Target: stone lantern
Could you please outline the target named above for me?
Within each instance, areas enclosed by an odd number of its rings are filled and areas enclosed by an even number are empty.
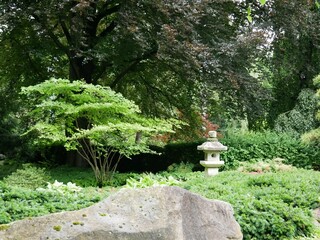
[[[204,152],[205,158],[203,161],[200,161],[200,164],[205,167],[205,174],[208,176],[212,176],[218,174],[218,170],[223,164],[224,166],[224,161],[220,161],[220,152],[222,151],[226,151],[227,147],[220,143],[217,138],[217,132],[215,131],[209,131],[209,137],[206,142],[205,142],[201,145],[197,147],[197,150],[201,150]]]

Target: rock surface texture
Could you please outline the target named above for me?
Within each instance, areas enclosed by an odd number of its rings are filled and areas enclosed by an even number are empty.
[[[227,203],[220,201],[211,201],[183,189],[176,187],[155,187],[143,189],[122,189],[105,200],[87,208],[77,211],[58,213],[36,218],[18,221],[10,224],[8,229],[0,232],[0,240],[7,240],[11,239],[18,240],[34,240],[55,239],[66,240],[64,239],[85,240],[91,239],[98,240],[167,240],[211,240],[242,239],[242,234],[240,228],[233,215],[232,207]]]

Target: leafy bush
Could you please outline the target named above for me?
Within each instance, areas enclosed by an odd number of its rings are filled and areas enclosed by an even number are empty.
[[[13,173],[14,172],[18,169],[22,167],[22,163],[16,160],[10,159],[7,159],[0,161],[0,180],[3,180],[3,178]]]
[[[168,167],[167,171],[169,172],[178,173],[185,173],[192,172],[193,167],[194,169],[194,164],[192,163],[188,163],[182,162],[180,163],[174,163]]]
[[[62,165],[62,166],[57,167],[47,170],[48,174],[49,175],[51,179],[57,179],[57,181],[62,182],[72,182],[79,186],[84,187],[89,187],[96,186],[96,182],[93,178],[93,173],[91,169],[89,168],[77,168],[66,165]],[[116,172],[116,173],[112,179],[112,180],[108,182],[108,186],[110,186],[117,187],[125,185],[128,178],[134,178],[138,179],[139,175],[136,173],[122,173]]]
[[[203,173],[192,173],[188,175],[188,180],[182,183],[183,187],[193,192],[195,192],[210,199],[218,199],[231,203],[235,212],[235,216],[241,227],[244,235],[244,239],[292,239],[299,236],[310,236],[314,233],[313,220],[310,209],[315,208],[320,206],[319,197],[320,173],[301,169],[283,172],[253,175],[233,171],[221,173],[214,177],[206,178]]]
[[[18,169],[10,175],[4,178],[4,182],[11,186],[15,186],[28,188],[33,189],[44,186],[48,180],[48,177],[46,171],[42,168],[36,167],[30,164],[22,164],[22,169]]]

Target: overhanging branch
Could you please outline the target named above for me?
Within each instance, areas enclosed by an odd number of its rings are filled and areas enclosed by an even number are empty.
[[[104,5],[103,10],[101,10],[98,14],[96,18],[96,22],[97,20],[98,22],[104,18],[105,17],[114,13],[118,12],[120,9],[120,4],[114,6],[110,8],[108,8],[108,4],[109,5],[111,4],[107,1],[108,2]]]
[[[157,48],[156,50],[152,50],[151,52],[144,54],[139,58],[136,59],[130,62],[130,64],[122,70],[110,85],[111,88],[113,88],[122,80],[124,76],[128,73],[135,67],[143,60],[149,59],[157,54]]]

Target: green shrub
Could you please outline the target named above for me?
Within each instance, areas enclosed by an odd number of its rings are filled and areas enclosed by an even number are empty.
[[[28,188],[33,189],[35,189],[39,187],[45,186],[46,182],[49,180],[46,171],[42,168],[36,167],[30,164],[22,164],[22,169],[18,169],[10,175],[6,177],[5,177],[3,181],[7,184],[11,186],[16,186]]]
[[[234,171],[220,173],[219,175],[209,178],[205,177],[203,173],[193,173],[189,174],[186,181],[182,183],[183,187],[193,192],[195,192],[210,199],[219,199],[231,203],[235,212],[235,216],[241,227],[245,239],[292,239],[299,236],[310,236],[314,233],[313,219],[311,215],[311,209],[319,207],[319,195],[320,173],[307,170],[293,170],[284,172],[259,174],[255,175],[242,173]]]
[[[182,162],[180,163],[174,163],[168,167],[167,171],[169,172],[176,173],[183,173],[181,174],[185,173],[192,172],[193,167],[194,169],[194,164],[192,163],[188,163]]]

